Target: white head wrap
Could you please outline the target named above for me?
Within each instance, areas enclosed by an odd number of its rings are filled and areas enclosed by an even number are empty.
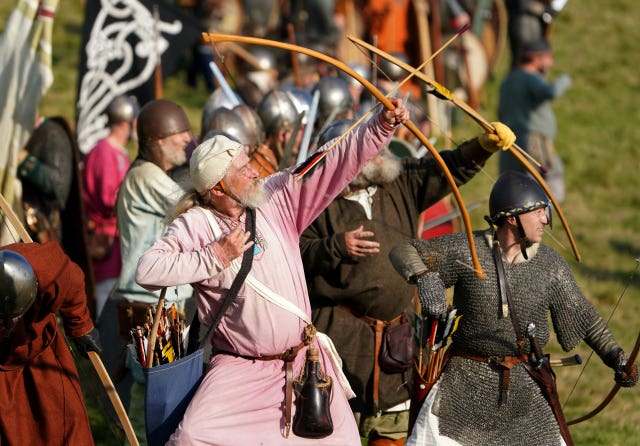
[[[212,138],[206,140],[196,147],[190,159],[190,175],[197,192],[203,192],[210,189],[224,177],[228,168],[231,163],[238,155],[244,151],[243,145],[222,135],[217,135]]]

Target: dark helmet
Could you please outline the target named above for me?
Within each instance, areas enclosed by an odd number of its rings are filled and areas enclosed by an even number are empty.
[[[10,319],[21,316],[29,309],[35,300],[38,287],[37,279],[34,271],[30,263],[21,255],[15,252],[8,250],[4,250],[0,252],[0,317],[4,320],[7,325]]]
[[[135,96],[120,95],[116,97],[111,101],[106,110],[106,113],[109,125],[116,124],[122,122],[132,122],[138,114],[140,109],[138,102]]]
[[[378,66],[382,77],[387,78],[392,81],[395,82],[399,81],[405,77],[409,74],[405,69],[394,63],[386,59],[382,59]],[[403,62],[408,63],[408,58],[405,54],[401,53],[391,53],[395,58]]]
[[[356,121],[352,119],[343,118],[334,121],[326,127],[319,137],[317,146],[321,147],[331,140],[340,136],[346,132]]]
[[[233,136],[234,139],[244,145],[251,145],[251,140],[249,134],[240,116],[233,111],[224,107],[220,107],[212,112],[207,118],[203,114],[202,131],[202,136],[206,135],[211,130],[221,130]]]
[[[258,113],[263,123],[266,133],[270,135],[279,131],[292,128],[298,117],[298,113],[289,95],[282,90],[272,90],[262,100],[258,108]]]
[[[312,90],[312,95],[316,90],[320,92],[318,110],[318,117],[320,121],[325,121],[332,113],[336,116],[349,110],[355,105],[346,80],[336,76],[324,76],[315,85]]]
[[[498,224],[508,216],[519,215],[539,208],[548,207],[550,203],[546,194],[540,185],[533,178],[526,174],[521,172],[511,170],[503,173],[498,179],[494,185],[490,194],[489,203],[490,221],[494,224]]]
[[[263,122],[255,109],[245,104],[239,104],[233,108],[233,112],[237,114],[243,122],[249,135],[250,141],[250,145],[254,147],[262,144],[265,138]]]
[[[145,147],[148,143],[176,134],[192,130],[186,114],[180,105],[168,100],[160,99],[158,100],[152,100],[143,106],[138,117],[137,126],[137,130],[140,146]]]

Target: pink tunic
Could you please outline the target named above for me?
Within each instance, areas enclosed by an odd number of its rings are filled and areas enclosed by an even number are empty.
[[[94,222],[96,226],[96,232],[116,237],[112,250],[107,258],[101,261],[93,261],[93,268],[96,281],[101,281],[105,279],[118,277],[121,267],[121,255],[117,234],[115,204],[120,185],[126,174],[130,164],[129,157],[126,151],[111,145],[106,138],[99,141],[86,157],[83,170],[83,198],[88,219]]]
[[[336,374],[326,353],[321,351],[322,370],[334,378],[331,406],[334,434],[318,440],[300,438],[291,433],[287,440],[284,436],[284,392],[285,378],[282,360],[258,361],[226,355],[213,356],[209,368],[180,425],[168,444],[175,445],[360,445],[358,430],[343,389],[335,378]],[[310,319],[311,311],[299,246],[299,235],[319,214],[388,140],[392,133],[382,126],[378,115],[343,139],[316,168],[301,181],[297,181],[288,169],[264,179],[270,199],[257,210],[257,240],[260,250],[255,256],[250,274],[304,311]],[[217,255],[214,233],[202,209],[191,209],[173,222],[165,234],[139,260],[136,281],[148,290],[190,282],[196,291],[200,319],[206,324],[210,324],[235,275]],[[266,300],[245,283],[211,339],[215,348],[251,357],[277,354],[300,343],[305,323],[293,314]],[[294,376],[300,375],[307,349],[299,353],[294,364]]]

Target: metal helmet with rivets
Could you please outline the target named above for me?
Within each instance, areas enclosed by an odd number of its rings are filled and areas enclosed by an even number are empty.
[[[255,109],[245,104],[239,104],[233,108],[233,112],[240,116],[248,132],[250,141],[250,146],[255,147],[263,143],[265,138],[265,134],[263,122]]]
[[[293,87],[288,87],[283,90],[288,94],[294,105],[299,115],[300,114],[304,113],[304,116],[301,122],[302,124],[306,125],[308,121],[308,115],[311,104],[313,99],[311,95],[308,91],[301,88]]]
[[[399,81],[408,75],[408,72],[403,68],[391,61],[387,59],[382,59],[378,65],[380,73],[379,78],[381,79],[386,78],[391,81],[395,82]],[[395,58],[403,62],[408,63],[409,61],[408,57],[402,53],[391,53]]]
[[[321,147],[330,141],[340,136],[346,132],[356,121],[353,119],[342,118],[334,121],[328,125],[320,135],[318,141],[317,146]]]

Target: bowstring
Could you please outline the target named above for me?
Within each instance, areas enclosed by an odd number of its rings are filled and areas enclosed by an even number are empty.
[[[394,82],[387,73],[383,71],[381,67],[376,62],[375,57],[372,57],[369,51],[359,45],[355,45],[357,50],[366,57],[378,73],[382,74],[385,79],[391,82]],[[435,126],[440,132],[444,141],[453,144],[453,147],[456,147],[461,143],[454,139],[450,131],[443,125]],[[438,94],[436,89],[426,83],[422,82],[426,88],[425,91],[426,94],[433,94],[438,98],[447,102],[447,106],[454,106],[448,103],[449,101],[447,98]],[[434,124],[439,120],[432,120],[427,107],[425,107],[424,111],[429,120],[430,125],[434,126]],[[426,100],[426,96],[425,98],[421,98],[421,100]]]
[[[216,57],[218,58],[222,67],[228,76],[232,85],[232,89],[236,92],[238,92],[238,87],[237,83],[233,74],[229,68],[226,62],[226,57],[220,52],[218,47],[215,42],[210,42],[215,54],[214,57],[214,64]]]

